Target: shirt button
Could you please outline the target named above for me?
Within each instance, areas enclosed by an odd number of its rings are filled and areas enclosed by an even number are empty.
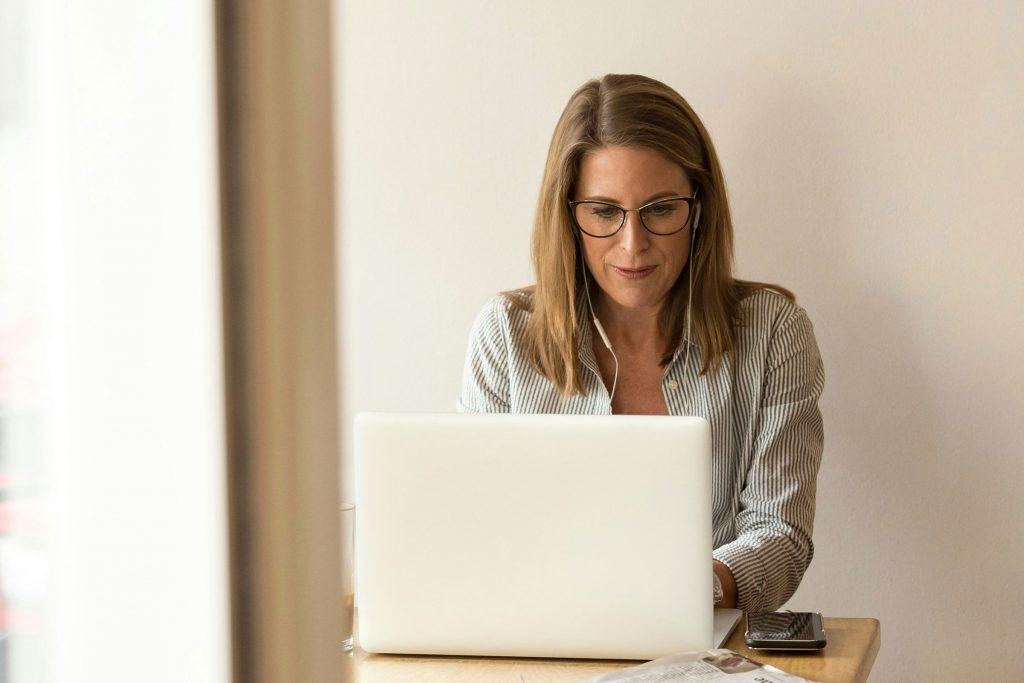
[[[670,390],[676,390],[678,387],[678,382],[674,379],[670,379],[667,383],[667,388]]]

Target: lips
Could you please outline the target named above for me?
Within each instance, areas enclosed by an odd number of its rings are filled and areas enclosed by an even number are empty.
[[[640,280],[650,275],[655,270],[656,266],[652,266],[637,268],[627,268],[612,266],[612,268],[617,274],[626,279],[631,280]]]

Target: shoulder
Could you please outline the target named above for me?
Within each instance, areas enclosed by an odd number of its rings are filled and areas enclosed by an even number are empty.
[[[739,302],[738,313],[738,327],[742,330],[755,331],[758,336],[766,333],[770,334],[793,325],[811,325],[806,311],[792,299],[781,292],[765,287],[756,287],[748,292]]]
[[[798,352],[817,357],[818,353],[813,326],[806,311],[789,296],[769,288],[758,287],[750,290],[746,296],[740,300],[736,326],[736,341],[739,354],[754,363],[760,363],[759,358],[789,357]]]
[[[524,320],[529,317],[532,304],[532,293],[521,290],[512,290],[514,291],[500,293],[486,302],[476,317],[476,324],[495,325],[507,327],[520,320]]]
[[[487,339],[493,342],[500,340],[507,345],[515,345],[521,337],[530,314],[529,310],[532,300],[532,294],[521,289],[496,295],[486,302],[477,315],[472,326],[471,339]]]

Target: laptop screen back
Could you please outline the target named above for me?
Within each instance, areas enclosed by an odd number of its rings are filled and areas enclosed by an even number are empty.
[[[710,427],[702,418],[631,416],[558,416],[361,414],[355,429],[357,581],[361,647],[371,652],[467,655],[647,659],[683,650],[712,647]]]

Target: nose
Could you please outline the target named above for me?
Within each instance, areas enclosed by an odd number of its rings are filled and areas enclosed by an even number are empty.
[[[642,252],[648,248],[650,239],[650,234],[644,226],[637,211],[629,211],[626,216],[625,224],[621,227],[619,246],[628,253],[633,254],[637,254]]]

